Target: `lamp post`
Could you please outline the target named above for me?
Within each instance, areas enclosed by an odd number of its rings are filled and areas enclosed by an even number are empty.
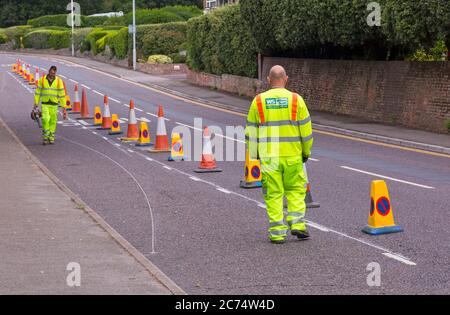
[[[72,31],[72,57],[76,56],[75,55],[74,48],[74,28],[75,20],[74,11],[74,7],[73,0],[71,0],[71,15],[72,21],[71,25]]]
[[[133,70],[136,70],[136,15],[135,0],[133,0],[133,27],[132,25],[133,31]]]

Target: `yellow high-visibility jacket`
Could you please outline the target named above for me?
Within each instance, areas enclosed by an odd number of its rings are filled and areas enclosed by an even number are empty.
[[[251,159],[263,158],[302,156],[310,157],[313,139],[311,119],[306,105],[302,97],[296,93],[291,92],[283,88],[275,88],[257,96],[251,104],[247,119],[246,132],[246,141],[249,151]]]
[[[65,102],[66,96],[62,79],[56,76],[51,86],[47,79],[47,75],[38,80],[38,85],[35,91],[34,103],[37,105],[41,102],[42,104],[51,105],[60,105],[61,107],[65,107]]]

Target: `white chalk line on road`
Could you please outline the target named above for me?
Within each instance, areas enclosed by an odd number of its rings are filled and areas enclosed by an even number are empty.
[[[369,175],[394,181],[410,185],[427,189],[435,189],[435,187],[428,186],[407,181],[390,177],[362,170],[346,166],[341,166],[341,168]]]
[[[329,230],[326,232],[331,232],[339,235],[346,238],[356,241],[360,243],[379,250],[382,251],[385,256],[396,260],[412,266],[416,264],[405,257],[399,254],[393,252],[380,246],[378,246],[366,241],[346,234],[329,228],[316,223],[309,220],[305,220],[308,224],[312,223],[311,227],[316,228],[322,231]],[[237,193],[233,191],[228,191],[232,194],[240,197],[246,200],[251,201],[257,204],[257,206],[263,208],[263,204],[256,200],[241,194]],[[153,159],[149,159],[141,153],[132,151],[128,149],[129,153],[135,153],[140,156],[143,157],[149,161],[154,162],[163,166],[168,166],[164,163]],[[201,179],[200,178],[199,182],[203,182],[216,188],[216,190],[222,189],[226,191],[226,189],[214,183]],[[192,175],[175,168],[173,170],[190,178],[192,177]],[[191,126],[176,122],[181,125],[184,125],[189,128],[198,129]],[[373,176],[373,173],[369,174]]]
[[[149,199],[145,191],[139,182],[134,176],[134,175],[118,162],[106,155],[90,147],[72,140],[66,138],[62,136],[57,136],[71,143],[82,147],[95,153],[100,155],[105,158],[109,160],[118,166],[125,172],[129,175],[139,188],[142,193],[143,194],[147,204],[150,213],[151,221],[151,254],[155,254],[156,253],[155,248],[155,228],[153,212],[152,208],[150,204]]]

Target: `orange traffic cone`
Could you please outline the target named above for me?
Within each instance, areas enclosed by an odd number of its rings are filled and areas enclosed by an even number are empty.
[[[150,152],[170,152],[170,147],[169,147],[167,131],[166,130],[164,116],[163,108],[160,104],[158,112],[157,130],[156,135],[156,142],[155,146],[151,149],[147,150]]]
[[[39,70],[36,66],[35,73],[36,73],[35,77],[34,84],[37,88],[38,85],[38,82],[40,78]]]
[[[75,84],[75,97],[71,113],[73,114],[77,114],[80,113],[81,109],[81,107],[79,99],[78,84]]]
[[[87,89],[83,88],[82,93],[81,112],[81,116],[77,118],[77,120],[86,119],[93,119],[93,118],[89,113],[89,107],[87,99],[86,90]]]
[[[65,82],[63,82],[63,84],[66,96],[66,105],[65,109],[68,111],[71,111],[72,109],[71,100],[69,94],[68,95],[67,90]]]
[[[194,172],[199,173],[222,172],[222,170],[218,168],[217,167],[215,159],[212,151],[212,147],[211,140],[208,127],[206,126],[204,127],[203,136],[203,142],[202,157],[199,168],[195,170],[194,171]]]
[[[137,125],[136,114],[135,116],[134,101],[130,99],[130,105],[129,118],[127,132],[127,136],[125,137],[120,138],[120,140],[127,142],[131,142],[136,141],[139,139],[139,131]]]
[[[316,202],[314,202],[312,196],[311,192],[311,188],[307,172],[306,167],[306,163],[303,163],[303,168],[306,180],[306,192],[305,199],[306,207],[309,208],[319,208],[320,206],[320,204]]]
[[[117,114],[112,114],[112,121],[111,130],[109,131],[109,135],[123,134],[122,133],[120,126],[120,122]]]
[[[171,144],[172,142],[171,149],[171,153],[168,159],[168,161],[184,161],[184,152],[182,142],[182,137],[180,133],[175,133],[175,131],[172,135]]]
[[[104,130],[111,129],[112,123],[112,121],[108,103],[108,96],[106,95],[104,95],[104,102],[103,115],[101,127],[97,128],[99,130]]]
[[[393,212],[387,187],[385,181],[381,180],[374,180],[371,184],[371,203],[369,216],[368,221],[368,225],[362,229],[363,232],[372,235],[388,234],[389,233],[402,232],[403,230],[400,226],[396,225],[394,221]]]

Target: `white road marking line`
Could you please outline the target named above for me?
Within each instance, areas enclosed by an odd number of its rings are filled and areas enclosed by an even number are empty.
[[[109,139],[106,137],[104,136],[102,137],[103,139],[108,141]]]
[[[158,115],[148,112],[145,113],[147,114],[154,117],[158,118]],[[170,121],[170,119],[164,117],[165,122],[166,121]]]
[[[257,203],[257,206],[261,208],[266,209],[266,205],[262,203]]]
[[[309,158],[309,160],[314,162],[318,162],[321,160],[313,158]]]
[[[120,101],[114,98],[110,97],[109,98],[109,99],[115,102],[120,103],[122,103]]]
[[[153,161],[153,159],[148,157],[146,157],[146,160],[151,161]]]
[[[164,166],[162,167],[168,170],[172,170],[172,168],[167,166]]]
[[[67,77],[61,74],[59,76],[63,78],[67,79]]]
[[[87,127],[83,126],[82,129],[89,129]]]
[[[382,254],[388,257],[396,260],[408,265],[415,266],[416,266],[416,263],[415,263],[400,255],[393,253],[392,253],[387,252]]]
[[[216,188],[216,190],[217,190],[227,194],[231,194],[231,191],[228,190],[224,188],[220,187]]]
[[[143,110],[139,108],[135,107],[135,110],[141,112],[143,112]]]
[[[121,147],[121,145],[117,143],[114,143],[115,146],[120,147]]]
[[[216,136],[227,139],[233,141],[243,143],[245,144],[245,141],[236,139],[235,138],[231,138],[223,135],[217,134],[216,135]],[[203,130],[199,128],[196,128],[192,126],[178,122],[175,122],[176,124],[184,126],[189,128],[195,130],[203,132]]]
[[[92,89],[93,92],[101,96],[105,96],[100,92],[96,91],[97,90]]]
[[[89,126],[89,123],[85,122],[87,121],[82,120],[78,120],[78,123],[79,121],[82,125],[87,126]]]
[[[94,131],[91,132],[96,135],[98,134],[98,133]]]
[[[91,88],[83,84],[81,84],[81,86],[87,88],[85,89],[91,90]]]
[[[428,186],[415,183],[407,181],[394,178],[378,174],[365,171],[358,169],[353,168],[345,166],[341,166],[341,168],[342,168],[353,171],[369,175],[386,179],[402,183],[406,184],[423,188],[428,189],[435,189],[435,187]]]
[[[134,151],[130,149],[127,149],[128,152],[133,153],[134,153]]]
[[[130,105],[123,103],[123,107],[124,106],[129,108],[130,106]]]
[[[73,83],[78,84],[79,82],[69,78],[69,82],[70,81]]]
[[[329,232],[329,230],[325,227],[316,223],[310,222],[308,222],[308,226],[310,226],[317,229],[322,231],[325,232]]]
[[[188,178],[191,178],[189,179],[199,182],[203,181],[201,179],[197,177],[192,176]]]

